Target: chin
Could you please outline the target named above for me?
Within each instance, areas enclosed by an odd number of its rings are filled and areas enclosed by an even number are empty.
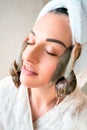
[[[32,78],[22,74],[20,76],[20,80],[23,85],[28,88],[37,88],[49,86],[49,82],[45,82],[41,80],[34,79],[34,77],[32,80]]]
[[[26,80],[26,77],[22,75],[20,75],[20,79],[21,85],[22,83],[25,87],[29,87],[29,82],[27,78]]]
[[[34,81],[32,83],[31,79],[28,79],[30,78],[23,75],[20,76],[20,81],[25,87],[30,88],[36,88],[32,86],[35,86]]]

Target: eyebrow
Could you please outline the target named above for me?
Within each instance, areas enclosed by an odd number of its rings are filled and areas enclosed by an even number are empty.
[[[66,49],[67,47],[66,46],[62,41],[50,38],[47,38],[46,41],[51,42],[57,43],[63,45]],[[35,36],[35,32],[34,34],[33,30],[29,31]]]
[[[66,46],[62,41],[50,38],[47,38],[46,41],[51,42],[53,42],[58,43],[62,45],[66,48],[68,48]]]

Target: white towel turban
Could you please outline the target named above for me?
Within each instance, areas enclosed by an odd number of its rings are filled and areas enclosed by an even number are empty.
[[[79,44],[84,44],[83,49],[82,47],[82,52],[80,57],[77,61],[74,67],[74,70],[77,76],[79,88],[83,87],[83,86],[87,80],[87,56],[86,58],[87,50],[87,0],[51,0],[51,1],[47,3],[43,9],[41,11],[37,19],[37,20],[49,11],[57,8],[63,7],[67,8],[69,16],[70,23],[72,34],[72,39],[73,37],[72,41],[74,42],[74,40],[77,42],[81,43]]]
[[[37,20],[46,13],[51,10],[54,9],[61,7],[63,7],[67,8],[69,16],[70,23],[72,34],[72,38],[75,38],[75,41],[80,43],[83,44],[87,42],[87,0],[51,0],[51,1],[46,4],[46,5],[41,11],[37,19]]]

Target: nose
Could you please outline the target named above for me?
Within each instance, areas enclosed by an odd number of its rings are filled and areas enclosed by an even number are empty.
[[[22,55],[22,59],[32,63],[35,64],[39,62],[40,56],[40,47],[38,46],[32,45],[28,45],[25,49]]]

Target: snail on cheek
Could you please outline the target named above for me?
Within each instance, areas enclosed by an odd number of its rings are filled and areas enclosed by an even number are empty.
[[[27,46],[27,44],[28,38],[26,38],[21,45],[18,51],[17,56],[15,60],[14,59],[11,65],[10,64],[9,72],[12,78],[14,84],[18,89],[21,84],[20,79],[20,75],[23,62],[22,64],[23,60],[22,62],[22,54],[24,50]]]
[[[79,56],[81,51],[81,45],[78,43],[77,43],[72,47],[67,48],[63,55],[61,56],[56,68],[49,82],[49,83],[54,84],[55,84],[55,86],[56,92],[58,97],[64,98],[65,96],[70,94],[75,90],[77,82],[75,74],[73,70],[73,67],[75,62]]]

